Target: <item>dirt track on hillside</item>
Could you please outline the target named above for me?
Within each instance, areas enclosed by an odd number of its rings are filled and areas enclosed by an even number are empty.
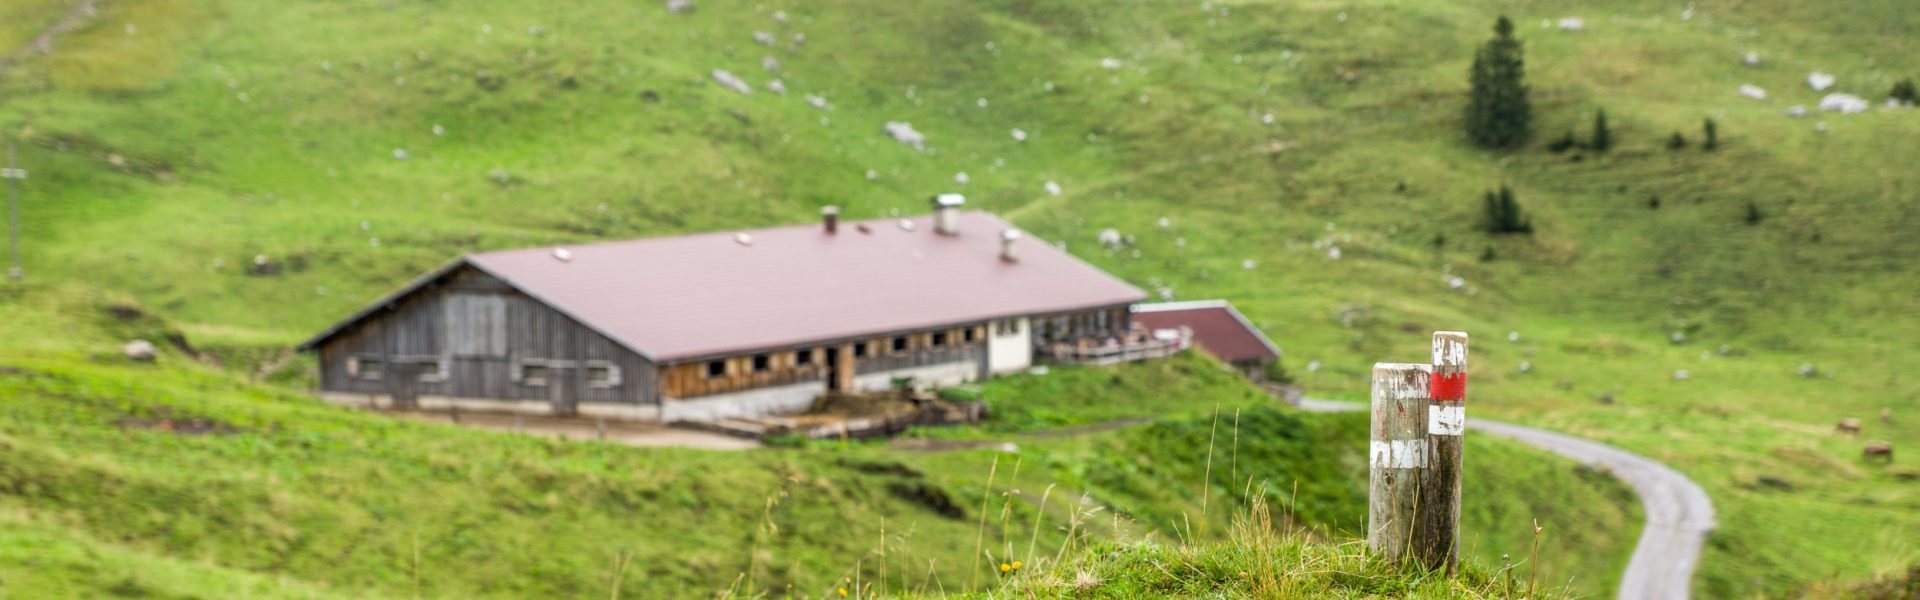
[[[1708,533],[1714,528],[1714,508],[1704,490],[1678,471],[1651,459],[1602,443],[1553,432],[1497,421],[1469,418],[1467,428],[1513,439],[1587,464],[1605,468],[1640,495],[1647,521],[1618,587],[1617,599],[1626,600],[1661,599],[1686,599],[1690,596],[1691,577]],[[1365,410],[1362,404],[1306,398],[1298,406],[1304,410],[1326,412]]]

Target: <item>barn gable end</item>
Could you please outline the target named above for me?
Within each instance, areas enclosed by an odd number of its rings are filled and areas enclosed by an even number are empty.
[[[594,412],[598,405],[647,405],[657,402],[656,368],[645,357],[503,281],[472,266],[457,262],[306,343],[320,354],[320,388],[325,394],[350,400],[357,396],[390,398],[393,405],[429,408],[462,400],[494,402],[493,408],[534,412]]]

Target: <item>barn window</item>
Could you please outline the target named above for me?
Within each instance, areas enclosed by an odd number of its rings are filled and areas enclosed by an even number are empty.
[[[869,352],[869,344],[866,342],[858,342],[854,344],[852,353],[855,358],[863,358],[867,356]]]
[[[752,369],[755,373],[768,371],[770,368],[770,356],[766,354],[757,354],[752,357]]]
[[[615,387],[621,384],[621,373],[618,367],[607,361],[585,361],[584,366],[584,375],[589,386],[596,387]]]
[[[908,347],[908,338],[905,336],[895,336],[891,342],[891,350],[896,353],[905,352]]]
[[[519,370],[520,380],[524,385],[539,386],[546,385],[549,373],[549,366],[542,364],[521,364]]]
[[[944,347],[948,341],[948,332],[934,332],[931,337],[931,347]]]
[[[450,375],[450,361],[445,358],[437,356],[394,356],[391,361],[395,366],[402,365],[408,365],[412,367],[417,381],[427,383],[435,383],[447,381]]]
[[[369,356],[349,357],[347,364],[348,374],[353,377],[369,380],[379,380],[383,378],[384,372],[384,364],[380,358]]]
[[[977,328],[973,327],[968,327],[963,330],[963,342],[970,343],[977,340]]]
[[[795,364],[799,366],[805,366],[813,364],[813,351],[810,349],[802,349],[795,352]]]
[[[724,360],[708,361],[706,368],[706,373],[708,377],[713,378],[722,377],[726,375],[726,364]]]

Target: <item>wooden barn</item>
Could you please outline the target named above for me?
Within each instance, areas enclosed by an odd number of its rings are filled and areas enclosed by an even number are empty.
[[[468,254],[410,284],[301,344],[319,355],[319,393],[331,402],[378,408],[499,411],[670,421],[747,417],[803,410],[822,392],[884,390],[902,378],[922,387],[955,384],[1028,368],[1047,349],[1112,345],[1129,338],[1130,305],[1147,297],[1142,291],[984,212],[961,211],[958,196],[941,196],[932,215],[841,223],[829,207],[820,224]]]
[[[1265,380],[1268,367],[1281,357],[1280,349],[1257,327],[1225,300],[1192,301],[1140,304],[1132,307],[1132,316],[1137,326],[1162,334],[1176,330],[1191,336],[1191,342],[1210,354],[1236,367],[1248,378],[1258,381]]]

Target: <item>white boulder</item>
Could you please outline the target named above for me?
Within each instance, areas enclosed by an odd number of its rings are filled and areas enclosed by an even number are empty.
[[[884,125],[885,133],[900,143],[911,146],[917,150],[925,151],[926,138],[924,134],[914,129],[910,122],[890,121]]]
[[[149,362],[154,360],[157,354],[155,346],[149,341],[142,339],[135,339],[124,344],[121,349],[122,354],[128,359],[143,362]]]
[[[1583,19],[1576,17],[1567,17],[1558,20],[1558,27],[1563,30],[1572,31],[1579,31],[1586,29],[1586,24]]]
[[[1738,93],[1743,96],[1758,100],[1763,100],[1767,98],[1767,93],[1763,88],[1750,84],[1744,84],[1738,87]]]
[[[744,80],[728,71],[720,69],[713,69],[710,74],[713,79],[716,83],[745,95],[752,95],[753,91],[750,85],[745,82]]]
[[[1818,72],[1809,73],[1807,80],[1808,85],[1815,91],[1824,91],[1834,85],[1835,79],[1834,75]]]
[[[1855,95],[1843,93],[1834,93],[1823,97],[1819,104],[1820,110],[1832,112],[1840,112],[1844,114],[1852,114],[1866,111],[1870,106],[1867,101]]]

